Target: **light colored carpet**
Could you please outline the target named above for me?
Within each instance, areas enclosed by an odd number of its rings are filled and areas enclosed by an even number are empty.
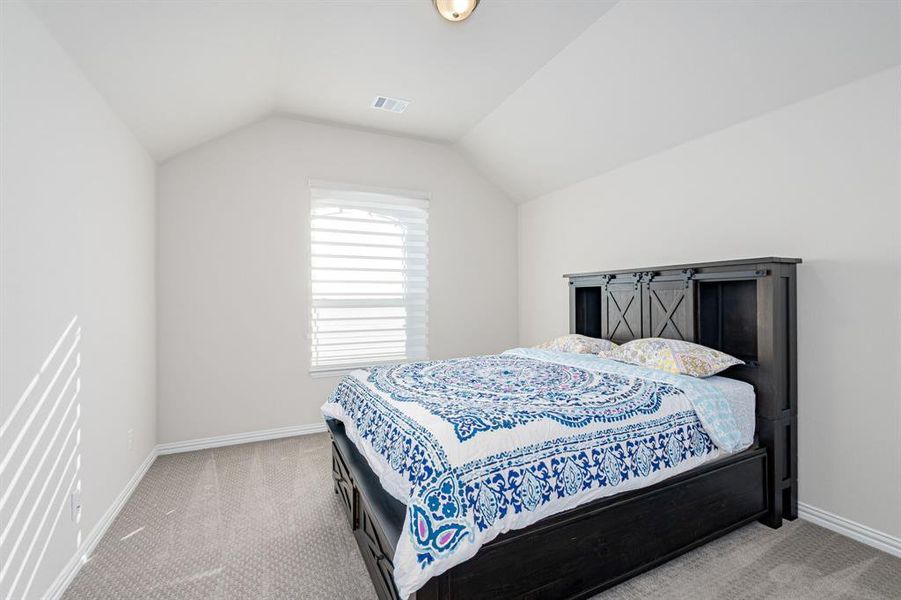
[[[64,596],[66,600],[111,599],[371,599],[375,595],[331,482],[329,445],[326,433],[168,456],[158,458]],[[656,598],[731,599],[783,598],[820,600],[901,598],[901,560],[801,520],[773,530],[755,523],[597,596],[595,600],[624,600]]]

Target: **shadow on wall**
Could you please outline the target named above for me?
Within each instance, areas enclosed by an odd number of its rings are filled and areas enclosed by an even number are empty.
[[[73,553],[81,545],[80,510],[81,483],[79,474],[81,465],[80,446],[80,350],[81,328],[76,314],[69,323],[30,383],[8,413],[5,406],[0,433],[0,547],[0,599],[27,598],[62,518],[71,519],[77,532],[71,541]],[[56,544],[65,543],[57,538]]]

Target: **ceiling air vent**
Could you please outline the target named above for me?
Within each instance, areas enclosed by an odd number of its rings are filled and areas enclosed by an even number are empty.
[[[383,110],[394,113],[403,113],[410,103],[412,101],[382,96],[376,96],[370,106],[375,109]]]

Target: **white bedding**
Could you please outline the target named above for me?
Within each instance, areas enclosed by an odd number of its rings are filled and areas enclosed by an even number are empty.
[[[325,416],[339,420],[386,490],[408,506],[405,523],[394,558],[394,578],[402,598],[413,593],[432,577],[475,555],[481,546],[507,530],[523,528],[545,517],[606,496],[647,486],[749,446],[753,438],[753,392],[748,385],[717,377],[704,381],[586,355],[519,348],[499,355],[359,369],[344,378],[322,410]]]
[[[704,379],[721,391],[726,400],[730,405],[740,433],[740,447],[745,448],[753,444],[756,428],[756,398],[753,386],[749,383],[721,376],[713,376]]]

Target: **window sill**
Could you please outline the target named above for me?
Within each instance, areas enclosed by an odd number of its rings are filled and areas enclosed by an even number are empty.
[[[386,362],[368,363],[345,367],[338,367],[331,369],[310,369],[309,373],[312,378],[330,378],[343,376],[357,370],[379,366],[388,366],[401,364],[411,362],[420,362],[430,360],[426,357],[422,358],[407,358],[400,360]]]
[[[353,371],[362,368],[366,368],[366,366],[360,366],[358,367],[352,367],[323,370],[310,370],[309,373],[312,378],[324,378],[341,377],[348,374]]]

